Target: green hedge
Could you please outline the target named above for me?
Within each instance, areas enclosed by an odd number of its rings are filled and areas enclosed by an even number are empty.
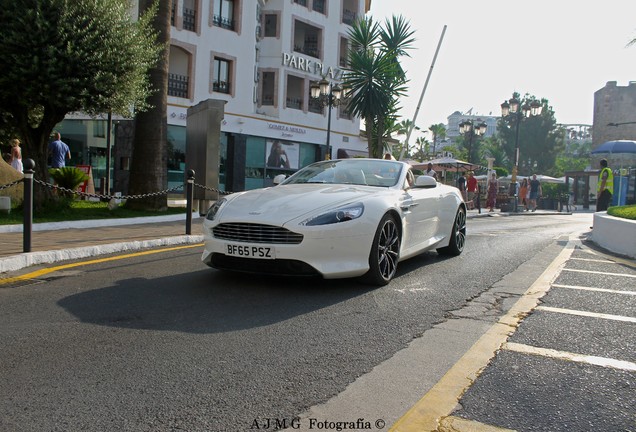
[[[612,206],[607,209],[607,214],[613,216],[632,220],[636,220],[636,205],[629,205],[625,206]]]

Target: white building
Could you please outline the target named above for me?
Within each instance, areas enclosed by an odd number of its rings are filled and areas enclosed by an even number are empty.
[[[340,82],[348,48],[347,34],[354,19],[363,16],[370,8],[370,0],[173,0],[168,93],[169,187],[183,183],[187,162],[185,158],[185,128],[188,108],[208,99],[226,100],[221,142],[220,188],[234,191],[268,186],[275,175],[282,172],[290,173],[312,162],[325,158],[329,110],[310,98],[310,83],[326,78],[335,85]],[[76,163],[93,165],[97,184],[104,169],[103,163],[105,146],[103,121],[70,115],[58,128],[69,145]],[[331,156],[367,154],[367,142],[360,134],[360,119],[348,115],[345,105],[332,108],[329,140]],[[132,131],[130,122],[120,121],[116,127],[113,154],[114,190],[125,191],[131,152]],[[289,158],[287,165],[269,168],[265,162],[275,140],[280,141]],[[244,161],[244,179],[225,179],[225,166],[236,154]]]

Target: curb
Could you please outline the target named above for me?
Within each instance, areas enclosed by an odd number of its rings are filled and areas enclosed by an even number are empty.
[[[6,258],[0,259],[0,273],[20,270],[26,267],[42,264],[47,264],[62,261],[91,257],[127,251],[137,251],[143,249],[167,246],[202,243],[203,241],[203,235],[185,235],[152,240],[115,243],[96,246],[91,246],[49,251],[24,253]]]

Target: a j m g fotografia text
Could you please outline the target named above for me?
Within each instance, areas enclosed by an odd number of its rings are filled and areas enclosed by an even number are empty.
[[[380,430],[384,429],[386,425],[384,419],[367,420],[363,418],[359,418],[355,420],[343,421],[335,421],[323,419],[309,418],[290,418],[258,418],[253,420],[250,429],[253,430],[270,430],[293,429],[299,429],[302,427],[309,430],[324,431],[352,431],[375,430]]]

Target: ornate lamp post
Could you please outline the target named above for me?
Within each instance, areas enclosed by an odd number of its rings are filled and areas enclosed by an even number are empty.
[[[518,194],[516,186],[517,180],[519,157],[519,127],[522,119],[540,115],[542,110],[542,106],[540,102],[534,101],[529,104],[526,101],[522,106],[519,100],[513,97],[509,101],[505,101],[501,104],[502,116],[504,118],[514,119],[515,123],[515,146],[514,163],[511,180],[510,194],[514,196],[514,212],[517,212],[518,198]]]
[[[324,78],[319,82],[312,82],[310,86],[310,92],[311,98],[315,100],[323,107],[328,107],[328,111],[327,136],[326,143],[325,160],[329,160],[331,155],[330,144],[331,116],[332,107],[339,106],[347,95],[348,89],[347,87],[342,87],[338,84],[333,84]]]
[[[487,128],[486,122],[482,122],[476,125],[475,126],[472,120],[465,120],[459,124],[459,130],[460,134],[467,136],[469,140],[468,147],[468,162],[472,164],[472,144],[474,136],[480,136],[485,135]]]

